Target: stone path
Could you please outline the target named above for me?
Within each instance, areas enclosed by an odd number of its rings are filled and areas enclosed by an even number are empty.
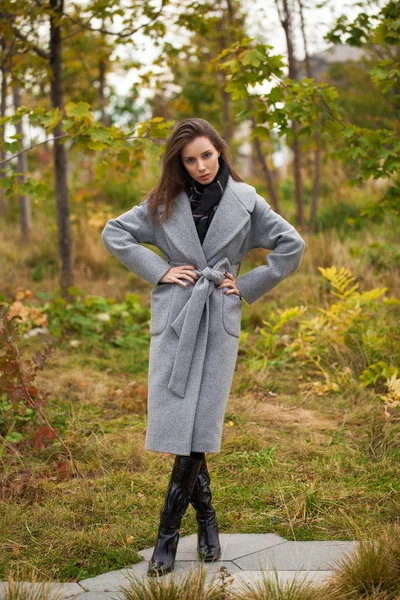
[[[214,563],[204,563],[207,570],[206,582],[216,578],[223,565],[232,577],[228,589],[240,589],[241,582],[253,583],[261,578],[262,570],[267,568],[275,582],[275,569],[280,582],[304,579],[318,583],[322,583],[331,576],[333,567],[348,554],[352,553],[357,543],[352,541],[289,541],[275,534],[235,534],[219,533],[222,552],[221,559]],[[81,580],[77,583],[47,583],[49,593],[48,598],[60,600],[101,600],[105,599],[124,600],[122,588],[130,589],[129,576],[134,575],[148,580],[147,571],[148,563],[154,548],[148,548],[138,552],[145,560],[128,568],[113,571],[91,578]],[[197,534],[180,538],[177,553],[174,571],[160,578],[165,581],[172,576],[178,578],[199,565],[196,553]],[[7,582],[0,582],[0,599],[4,600]],[[31,584],[26,582],[18,584],[32,588],[43,587],[43,583]]]

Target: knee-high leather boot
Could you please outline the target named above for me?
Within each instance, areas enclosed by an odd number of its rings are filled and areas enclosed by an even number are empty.
[[[187,509],[193,489],[197,479],[202,460],[196,459],[189,456],[176,455],[166,495],[164,504],[160,512],[160,520],[156,544],[151,558],[149,564],[147,573],[149,576],[156,575],[163,575],[172,571],[174,567],[175,559],[179,537],[179,531],[182,519]]]
[[[199,559],[207,562],[211,562],[219,559],[221,555],[221,549],[219,539],[218,525],[215,510],[212,505],[212,495],[210,487],[210,476],[207,467],[205,454],[193,491],[190,502],[196,511],[196,519],[198,523],[198,544],[197,549]]]

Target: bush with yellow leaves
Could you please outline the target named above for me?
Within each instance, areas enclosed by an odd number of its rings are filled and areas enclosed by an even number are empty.
[[[263,321],[264,326],[260,331],[262,337],[255,352],[264,355],[264,365],[285,368],[291,363],[306,372],[302,386],[321,396],[329,392],[341,392],[351,379],[364,386],[373,386],[385,403],[385,415],[389,414],[387,409],[399,406],[400,370],[398,349],[400,338],[399,327],[400,299],[387,296],[387,288],[381,288],[359,291],[359,285],[348,268],[332,266],[328,268],[319,267],[319,271],[330,286],[329,291],[333,298],[327,306],[319,307],[297,306],[289,309],[272,311],[269,319]]]

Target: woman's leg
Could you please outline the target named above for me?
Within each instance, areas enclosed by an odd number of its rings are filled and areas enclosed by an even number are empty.
[[[189,503],[191,495],[199,473],[203,460],[189,456],[176,455],[163,507],[160,512],[160,520],[157,538],[153,554],[150,560],[148,570],[148,575],[163,575],[173,570],[179,537],[179,532],[181,520],[185,513]]]
[[[212,505],[212,495],[210,487],[210,477],[207,466],[205,453],[201,466],[190,500],[190,502],[196,511],[196,519],[198,523],[198,557],[206,562],[211,562],[219,559],[221,555],[221,549],[219,539],[218,525],[214,507]]]

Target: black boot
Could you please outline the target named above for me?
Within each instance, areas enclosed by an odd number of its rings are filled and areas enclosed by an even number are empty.
[[[188,507],[193,488],[195,484],[202,461],[188,456],[176,455],[170,480],[168,487],[164,504],[160,512],[160,521],[157,539],[153,554],[150,560],[147,575],[163,575],[173,570],[179,537],[179,531],[182,519]]]
[[[211,562],[219,559],[221,555],[221,549],[218,534],[218,525],[214,508],[211,503],[212,499],[212,495],[210,487],[210,477],[207,466],[205,454],[190,501],[196,512],[196,519],[198,523],[198,542],[197,549],[199,559],[207,562]]]

